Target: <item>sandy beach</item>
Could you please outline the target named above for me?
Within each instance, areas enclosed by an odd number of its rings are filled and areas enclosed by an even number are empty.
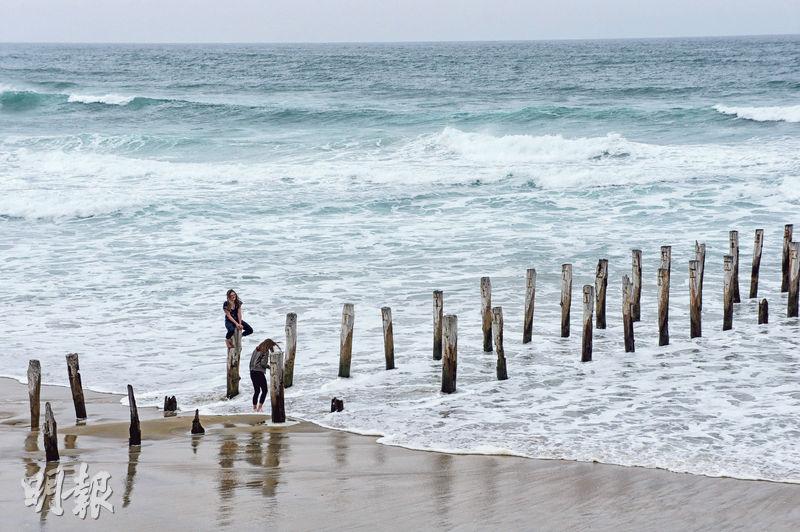
[[[115,528],[125,530],[252,530],[386,529],[695,530],[794,530],[800,520],[800,485],[712,478],[654,470],[587,463],[536,460],[502,456],[468,456],[416,451],[376,444],[375,438],[328,430],[306,423],[291,423],[283,427],[270,426],[263,415],[203,416],[206,435],[190,436],[191,412],[164,419],[159,409],[140,408],[143,437],[141,449],[129,450],[127,443],[129,413],[117,395],[87,392],[88,423],[76,427],[69,388],[42,386],[42,401],[51,401],[57,421],[61,460],[69,482],[79,463],[89,464],[89,475],[108,470],[114,514],[102,510],[98,520],[71,515],[73,503],[67,498],[61,517],[49,511],[47,502],[40,514],[25,506],[21,478],[36,474],[45,464],[41,434],[29,431],[27,388],[12,379],[0,379],[0,506],[5,530],[75,530]]]

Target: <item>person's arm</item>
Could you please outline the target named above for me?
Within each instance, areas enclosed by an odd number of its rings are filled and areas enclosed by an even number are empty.
[[[233,323],[236,324],[237,322],[231,315],[229,307],[225,306],[227,307],[223,307],[223,309],[227,319]]]
[[[238,323],[237,325],[239,329],[243,329],[242,320],[242,306],[240,303],[238,310]]]

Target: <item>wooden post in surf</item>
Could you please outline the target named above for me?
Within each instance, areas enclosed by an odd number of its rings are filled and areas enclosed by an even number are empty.
[[[741,303],[739,284],[739,246],[738,231],[733,230],[729,232],[730,243],[729,246],[729,254],[732,258],[732,276],[733,300],[734,303]]]
[[[758,309],[758,324],[768,324],[768,303],[766,297],[760,301]]]
[[[599,259],[597,267],[595,281],[596,307],[596,329],[606,329],[606,296],[608,280],[608,259]]]
[[[199,409],[196,409],[194,418],[192,423],[191,434],[195,435],[196,434],[204,434],[205,430],[200,421],[199,414]]]
[[[633,306],[632,296],[633,288],[632,284],[628,276],[624,274],[623,279],[622,314],[623,318],[623,328],[625,352],[635,352],[634,333],[632,314]]]
[[[87,418],[85,403],[79,366],[78,353],[71,353],[66,356],[68,370],[68,374],[73,400],[77,420],[81,421]]]
[[[793,236],[793,224],[787,224],[784,228],[782,264],[782,275],[781,292],[788,292],[790,279],[790,249]]]
[[[757,298],[758,292],[758,286],[760,266],[762,253],[764,229],[756,229],[754,241],[754,249],[751,274],[751,280],[749,294],[749,298]]]
[[[504,353],[503,340],[503,314],[502,307],[494,307],[492,310],[492,326],[495,351],[497,355],[496,374],[498,380],[508,380],[506,360]]]
[[[595,301],[594,287],[591,285],[584,285],[583,290],[583,330],[582,339],[581,362],[587,362],[592,360],[593,336],[593,310]]]
[[[394,358],[393,327],[391,308],[389,307],[382,307],[381,309],[383,329],[384,345],[385,359],[386,364],[385,366],[386,370],[395,369]]]
[[[47,462],[59,461],[59,456],[57,440],[57,426],[51,407],[50,402],[46,402],[45,407],[45,420],[43,436],[46,458]]]
[[[572,294],[572,264],[562,264],[561,285],[561,337],[569,337],[570,333],[570,317]]]
[[[668,277],[671,272],[671,246],[661,246],[660,251],[660,268],[668,270]]]
[[[697,289],[699,310],[702,311],[703,292],[704,272],[706,249],[705,243],[700,244],[696,240],[695,247],[695,259],[698,263],[696,269],[698,277],[698,284]]]
[[[228,349],[227,354],[227,373],[226,396],[229,400],[239,394],[239,388],[240,374],[239,369],[241,357],[241,347],[242,331],[237,328],[232,337],[233,347]]]
[[[701,273],[698,271],[701,264],[699,260],[691,260],[689,263],[689,291],[690,299],[689,303],[690,307],[690,338],[700,337],[702,335],[701,330]]]
[[[734,291],[734,264],[735,258],[731,255],[724,255],[724,262],[723,297],[723,331],[732,329],[733,315]]]
[[[39,429],[40,423],[40,402],[41,380],[41,366],[39,360],[29,360],[27,375],[27,380],[29,395],[30,412],[31,418],[30,426],[32,431]]]
[[[440,290],[433,290],[433,360],[442,360],[442,338],[443,316],[443,292]]]
[[[798,282],[800,282],[800,243],[791,242],[790,247],[790,275],[788,297],[787,317],[798,317]]]
[[[443,347],[442,380],[441,391],[444,393],[453,393],[456,389],[457,359],[457,315],[446,315],[443,319]]]
[[[163,408],[164,413],[164,417],[171,417],[177,415],[177,401],[175,396],[165,396],[164,409]]]
[[[271,419],[273,423],[284,423],[286,419],[284,403],[284,369],[283,353],[280,351],[275,351],[269,354],[270,364],[270,389],[271,411]]]
[[[669,344],[669,328],[668,324],[669,314],[670,269],[661,267],[658,271],[658,317],[659,339],[659,346],[664,346]]]
[[[286,313],[285,332],[286,357],[284,367],[284,387],[289,389],[293,384],[293,375],[297,344],[297,313]]]
[[[347,303],[343,306],[340,341],[340,348],[339,377],[349,378],[352,354],[353,329],[354,323],[354,304]]]
[[[536,269],[527,269],[526,274],[526,292],[524,308],[523,344],[530,343],[532,340],[532,330],[534,314],[536,285]]]
[[[129,446],[134,446],[141,445],[141,433],[137,407],[132,386],[128,383],[127,388],[129,402],[130,414],[129,443]]]
[[[483,344],[483,352],[492,352],[492,318],[491,295],[491,282],[489,277],[481,277],[480,281],[481,303],[482,322]]]
[[[631,302],[632,306],[631,313],[633,322],[638,322],[641,318],[641,300],[642,278],[642,251],[638,249],[634,249],[632,252],[632,271],[631,280],[632,284],[631,291]]]

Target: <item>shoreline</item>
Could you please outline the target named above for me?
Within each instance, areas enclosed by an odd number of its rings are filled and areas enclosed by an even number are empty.
[[[69,477],[79,463],[88,463],[90,474],[108,470],[115,513],[102,512],[98,520],[81,520],[70,514],[71,500],[65,501],[65,515],[58,516],[24,506],[20,477],[33,475],[45,465],[40,433],[30,433],[27,388],[11,379],[0,379],[0,487],[0,509],[16,529],[84,529],[88,527],[158,528],[162,521],[180,515],[179,529],[252,529],[265,523],[283,529],[311,530],[329,527],[389,529],[401,521],[404,528],[455,528],[470,529],[502,526],[509,529],[530,529],[532,519],[542,528],[608,530],[652,528],[725,529],[740,527],[791,531],[800,519],[800,485],[702,476],[646,468],[557,460],[542,460],[502,455],[469,455],[414,450],[376,443],[377,438],[326,428],[304,421],[278,426],[265,423],[267,415],[241,414],[200,417],[207,433],[198,437],[189,434],[193,411],[166,418],[158,407],[140,407],[142,446],[128,449],[129,409],[118,401],[123,396],[85,391],[89,416],[86,425],[76,426],[69,387],[42,386],[42,401],[50,401],[57,419],[61,463]]]

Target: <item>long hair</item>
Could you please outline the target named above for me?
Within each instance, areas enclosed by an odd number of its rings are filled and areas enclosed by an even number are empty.
[[[272,352],[275,347],[281,348],[278,343],[269,338],[267,338],[256,347],[256,350],[260,352]]]
[[[236,297],[236,301],[235,299],[234,307],[239,306],[243,303],[242,302],[239,298],[238,293],[233,289],[229,289],[226,294],[226,302],[227,302],[230,295],[232,292]]]

